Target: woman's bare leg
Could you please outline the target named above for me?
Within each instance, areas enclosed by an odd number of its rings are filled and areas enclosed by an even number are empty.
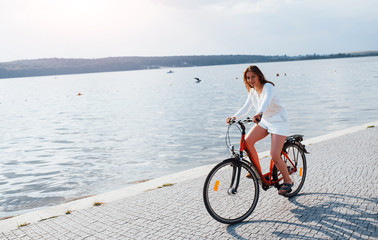
[[[250,152],[251,157],[257,161],[259,160],[257,152],[254,146],[256,142],[264,138],[269,134],[267,131],[267,130],[256,124],[248,133],[245,138]],[[261,169],[260,164],[258,167]]]
[[[271,134],[271,151],[270,151],[272,159],[274,163],[283,176],[284,182],[284,183],[288,183],[292,184],[292,180],[291,179],[285,163],[282,159],[281,156],[282,149],[286,138],[287,137],[275,134]]]

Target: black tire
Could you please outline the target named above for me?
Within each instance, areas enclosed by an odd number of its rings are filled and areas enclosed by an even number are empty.
[[[207,177],[204,185],[203,194],[204,203],[209,214],[216,220],[222,223],[229,224],[234,224],[242,221],[248,217],[254,210],[257,204],[259,196],[259,187],[257,177],[247,163],[243,162],[239,162],[241,165],[241,169],[239,185],[236,193],[232,193],[231,189],[232,174],[236,166],[237,162],[234,158],[229,158],[218,164],[212,169]],[[250,173],[251,178],[246,177],[246,173]]]
[[[292,180],[294,184],[290,193],[287,193],[283,196],[290,197],[297,195],[303,186],[306,177],[307,171],[307,166],[305,154],[300,146],[294,143],[285,144],[283,151],[286,153],[289,158],[288,160],[282,153],[281,156],[286,164]],[[275,165],[273,167],[272,177],[274,182],[283,177]],[[283,182],[282,178],[279,182],[275,183],[275,187],[279,188],[279,187]]]

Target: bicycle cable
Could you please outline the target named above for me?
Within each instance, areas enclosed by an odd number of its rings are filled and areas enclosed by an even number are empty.
[[[229,124],[227,130],[225,138],[226,145],[228,149],[230,148],[231,144],[230,134],[230,130],[231,126],[235,124],[236,122],[232,124]],[[237,125],[236,126],[240,133],[242,132],[241,128]]]

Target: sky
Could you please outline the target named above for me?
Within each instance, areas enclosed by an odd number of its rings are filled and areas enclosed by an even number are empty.
[[[97,58],[127,56],[162,56],[243,54],[252,55],[286,55],[290,56],[312,54],[327,54],[374,50],[378,50],[378,0],[372,0],[0,0],[0,62],[4,62],[25,59],[54,58]]]

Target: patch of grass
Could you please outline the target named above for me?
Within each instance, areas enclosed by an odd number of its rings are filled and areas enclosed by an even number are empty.
[[[373,125],[369,125],[371,126],[367,126],[367,128],[374,128],[376,126]]]
[[[50,219],[56,218],[58,216],[51,216],[53,217],[46,218],[39,220],[39,222],[44,221]]]
[[[100,206],[104,204],[103,202],[94,202],[93,206]]]
[[[25,221],[25,223],[18,225],[18,228],[24,227],[29,225],[31,223],[26,223]]]
[[[162,188],[172,186],[176,184],[174,183],[165,183],[167,184],[163,184],[162,186],[159,186],[156,188],[155,189],[159,189]],[[145,190],[145,192],[149,191],[154,190],[154,189],[149,189]]]
[[[164,184],[160,187],[162,188],[163,187],[167,187],[172,186],[175,184],[173,183],[166,183],[168,184]]]
[[[0,221],[12,218],[15,216],[9,216],[7,217],[0,218]]]

